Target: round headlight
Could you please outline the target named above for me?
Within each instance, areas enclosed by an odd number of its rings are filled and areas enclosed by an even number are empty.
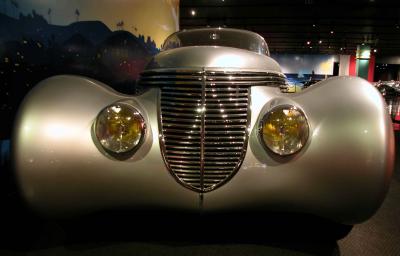
[[[283,156],[295,153],[303,147],[307,141],[309,132],[309,128],[307,120],[303,112],[295,106],[287,105],[282,105],[274,108],[267,113],[263,118],[260,125],[260,137],[265,146],[270,150],[275,153]]]
[[[114,103],[101,111],[97,117],[95,124],[95,133],[98,140],[105,150],[115,153],[125,153],[133,150],[140,144],[145,132],[145,123],[143,118],[137,109],[125,103]]]

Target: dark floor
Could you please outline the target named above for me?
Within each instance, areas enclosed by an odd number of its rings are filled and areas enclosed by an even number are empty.
[[[41,219],[32,214],[17,200],[18,196],[10,189],[14,184],[10,183],[3,187],[2,196],[0,196],[0,236],[0,255],[362,255],[366,256],[371,255],[400,255],[400,153],[396,155],[396,168],[387,197],[378,212],[369,220],[361,224],[355,225],[349,234],[344,238],[337,241],[329,235],[334,230],[325,228],[329,226],[314,224],[314,228],[306,228],[306,232],[296,232],[300,229],[304,229],[303,225],[285,222],[267,227],[255,225],[249,228],[226,226],[222,228],[229,231],[215,233],[211,227],[209,234],[205,232],[199,233],[196,226],[175,225],[169,226],[154,225],[150,226],[136,226],[129,221],[130,216],[118,216],[119,221],[110,221],[110,214],[100,217],[88,223],[86,219],[63,222]],[[396,147],[400,149],[400,134],[396,135]]]

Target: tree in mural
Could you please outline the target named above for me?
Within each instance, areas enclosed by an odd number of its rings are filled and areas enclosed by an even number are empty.
[[[6,14],[7,14],[7,0],[3,0],[3,13]]]
[[[48,23],[51,24],[51,16],[52,10],[53,9],[49,8],[47,13],[48,15]]]
[[[76,21],[79,22],[80,13],[79,9],[76,9],[75,12],[76,17]]]
[[[11,5],[14,7],[15,13],[15,17],[19,16],[18,15],[19,5],[17,1],[15,0],[10,0]]]
[[[124,21],[122,20],[120,21],[116,24],[116,25],[119,30],[123,30],[124,25]]]

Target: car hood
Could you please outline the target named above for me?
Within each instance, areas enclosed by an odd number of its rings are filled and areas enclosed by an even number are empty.
[[[246,50],[236,48],[216,46],[192,46],[188,47],[184,47],[168,50],[160,53],[154,57],[147,67],[146,70],[153,69],[197,68],[218,69],[222,68],[233,69],[242,69],[270,71],[277,72],[281,72],[281,69],[278,63],[270,57]]]

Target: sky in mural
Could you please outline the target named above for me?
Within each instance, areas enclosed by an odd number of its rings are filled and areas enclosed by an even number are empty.
[[[179,0],[0,0],[0,10],[10,16],[14,17],[18,17],[20,12],[26,15],[34,10],[39,14],[46,18],[49,23],[56,25],[67,25],[76,21],[99,20],[106,24],[112,30],[118,30],[122,29],[137,35],[141,34],[147,36],[151,36],[159,47],[168,35],[179,29],[178,25],[179,19]]]

